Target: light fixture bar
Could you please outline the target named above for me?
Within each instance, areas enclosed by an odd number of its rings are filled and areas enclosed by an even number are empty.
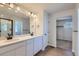
[[[15,11],[20,11],[24,10],[23,11],[22,13],[26,15],[26,14],[32,16],[32,17],[36,17],[36,15],[32,12],[27,11],[26,13],[26,10],[23,9],[21,10],[21,8],[14,3],[0,3],[1,7],[5,6],[10,10],[11,9],[15,9]]]

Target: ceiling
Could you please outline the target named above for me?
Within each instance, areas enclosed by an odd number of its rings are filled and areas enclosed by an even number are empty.
[[[30,9],[35,12],[39,12],[37,11],[42,9],[48,12],[49,13],[53,13],[58,12],[64,10],[71,9],[75,7],[75,3],[23,3],[19,4],[20,6],[26,9]]]

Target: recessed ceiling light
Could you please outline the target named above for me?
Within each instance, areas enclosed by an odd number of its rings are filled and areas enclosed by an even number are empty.
[[[0,5],[2,7],[4,7],[4,5]]]
[[[19,11],[20,11],[20,7],[15,8]]]

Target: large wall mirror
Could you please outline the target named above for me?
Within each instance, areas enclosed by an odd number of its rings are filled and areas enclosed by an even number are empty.
[[[7,34],[13,35],[13,20],[4,18],[0,18],[0,37],[4,36],[7,37],[9,35]]]
[[[14,24],[14,31],[15,33],[13,34],[18,35],[23,35],[21,34],[25,35],[23,34],[29,34],[30,32],[30,17],[26,16],[28,17],[23,18],[19,18],[15,19]]]
[[[33,15],[31,12],[32,16],[30,15],[26,15],[25,12],[27,12],[22,9],[18,7],[16,8],[17,7],[12,8],[8,7],[5,5],[1,6],[0,4],[0,36],[7,36],[7,33],[10,33],[12,35],[18,35],[31,34],[29,33],[33,32],[32,28],[35,28],[35,23],[29,21],[31,20],[29,19],[34,20],[32,17]],[[32,26],[33,27],[29,26],[32,24],[31,23],[33,23]]]

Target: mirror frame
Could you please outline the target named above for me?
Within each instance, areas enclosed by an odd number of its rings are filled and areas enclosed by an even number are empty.
[[[11,21],[11,34],[13,37],[13,20],[12,19],[2,18],[0,16],[0,19],[2,19],[6,20]],[[1,32],[1,31],[0,30],[0,32]]]

